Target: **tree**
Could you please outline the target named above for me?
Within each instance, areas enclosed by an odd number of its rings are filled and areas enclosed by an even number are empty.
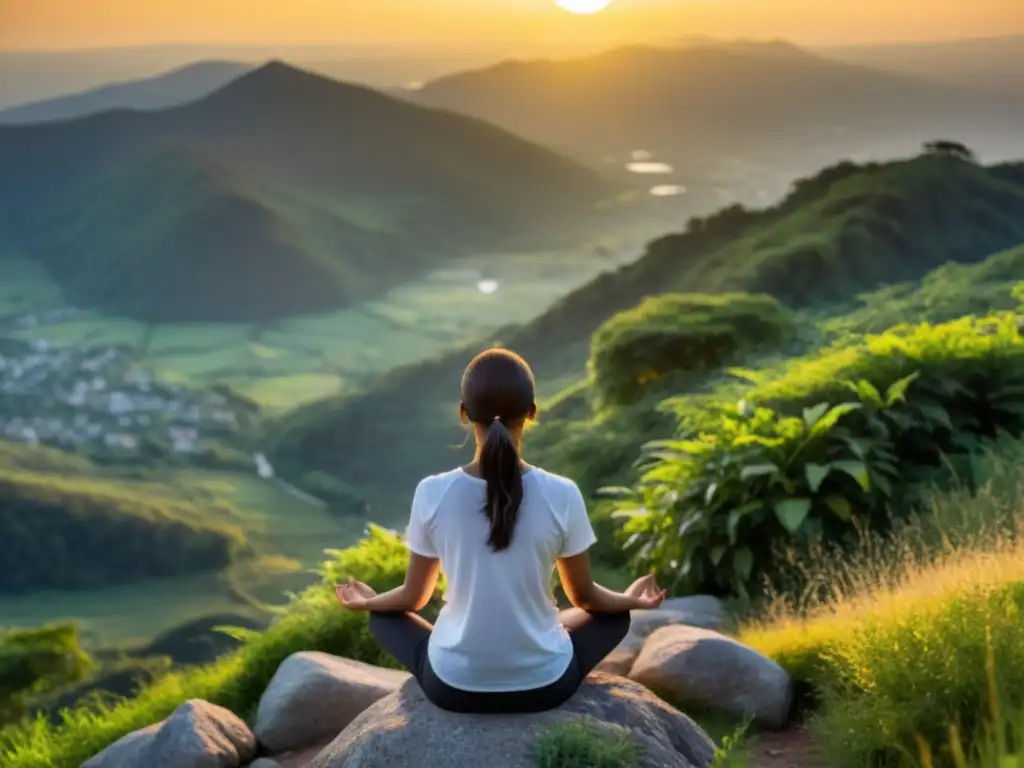
[[[977,157],[974,152],[965,145],[959,142],[948,140],[936,140],[924,143],[924,153],[929,154],[958,159],[970,162],[977,162]]]

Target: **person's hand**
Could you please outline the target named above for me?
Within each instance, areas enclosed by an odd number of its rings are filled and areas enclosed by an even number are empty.
[[[650,609],[659,607],[667,595],[667,590],[659,588],[654,575],[647,575],[638,579],[625,590],[624,594],[633,599],[636,608]]]
[[[337,599],[341,605],[347,609],[355,611],[367,610],[367,605],[370,599],[377,595],[372,588],[365,584],[350,578],[348,582],[344,584],[337,584],[335,590]]]

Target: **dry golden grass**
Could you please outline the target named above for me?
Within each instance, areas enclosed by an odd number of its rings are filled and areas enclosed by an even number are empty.
[[[815,689],[822,705],[812,724],[836,766],[903,765],[1004,766],[1007,748],[992,727],[1024,705],[1024,640],[1021,635],[1024,600],[1024,543],[1020,535],[1024,518],[1024,465],[1018,445],[1000,455],[986,457],[978,469],[989,478],[975,494],[961,488],[933,494],[926,512],[891,537],[865,536],[859,549],[846,557],[825,549],[794,565],[812,584],[798,599],[779,599],[740,630],[741,640],[782,664],[795,679]]]

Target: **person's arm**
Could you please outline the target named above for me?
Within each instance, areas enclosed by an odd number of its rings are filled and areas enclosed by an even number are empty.
[[[568,494],[563,541],[556,563],[562,585],[567,597],[574,606],[592,613],[618,613],[640,608],[653,608],[660,605],[666,593],[659,588],[653,576],[641,577],[624,592],[618,592],[605,588],[594,581],[591,570],[588,550],[597,540],[587,512],[585,501],[577,486],[573,485]]]
[[[437,558],[428,558],[410,550],[409,562],[404,582],[401,586],[384,593],[371,597],[366,601],[364,609],[373,612],[383,613],[392,612],[417,612],[425,607],[433,594],[438,579],[440,562]]]
[[[574,484],[567,489],[563,539],[556,562],[561,582],[567,597],[574,606],[591,612],[614,613],[629,610],[635,607],[632,600],[623,594],[610,591],[594,582],[591,571],[588,551],[597,539],[588,515],[584,498],[578,487]]]
[[[610,590],[596,583],[593,579],[591,571],[588,552],[584,551],[577,555],[561,558],[556,561],[560,579],[567,597],[574,606],[592,613],[618,613],[642,607],[637,598]]]

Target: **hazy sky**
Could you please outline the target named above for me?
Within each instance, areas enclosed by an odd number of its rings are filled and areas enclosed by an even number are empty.
[[[0,49],[50,49],[173,43],[364,43],[459,42],[524,39],[573,42],[638,40],[697,35],[720,37],[783,38],[806,44],[946,39],[1024,33],[1024,0],[615,0],[608,10],[591,17],[573,16],[557,8],[554,0],[0,0]]]

